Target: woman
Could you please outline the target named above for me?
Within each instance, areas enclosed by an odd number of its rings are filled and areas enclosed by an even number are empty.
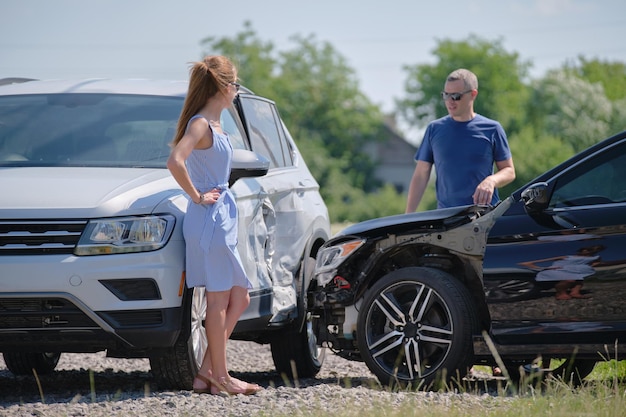
[[[237,94],[239,88],[236,67],[224,56],[207,56],[200,62],[194,63],[191,69],[188,91],[180,117],[167,166],[174,178],[190,198],[183,226],[183,232],[186,244],[186,278],[188,287],[205,287],[207,304],[205,324],[208,346],[200,368],[193,382],[193,391],[197,393],[226,394],[254,394],[261,389],[258,385],[246,383],[229,375],[227,369],[226,344],[239,318],[249,304],[248,289],[250,285],[237,250],[237,211],[235,199],[228,187],[228,182],[233,151],[228,136],[221,128],[220,117],[223,110],[229,107]]]

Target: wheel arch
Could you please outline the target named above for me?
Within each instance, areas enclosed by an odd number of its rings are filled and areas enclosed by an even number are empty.
[[[322,229],[318,229],[310,238],[305,246],[305,249],[301,256],[298,270],[295,277],[295,284],[298,300],[298,310],[297,327],[301,329],[305,322],[305,314],[307,306],[307,293],[310,289],[313,279],[315,264],[315,260],[320,249],[330,236]]]
[[[369,259],[364,264],[355,291],[355,300],[362,298],[366,291],[376,284],[379,279],[392,271],[408,267],[428,267],[444,271],[448,273],[463,284],[469,290],[482,329],[488,330],[491,322],[489,311],[487,307],[482,278],[482,259],[478,259],[427,243],[416,243],[416,244],[397,246],[388,251],[377,251],[373,249],[360,259]]]

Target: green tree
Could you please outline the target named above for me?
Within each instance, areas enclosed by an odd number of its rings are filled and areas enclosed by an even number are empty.
[[[613,103],[613,112],[611,118],[610,132],[614,133],[618,133],[622,131],[626,130],[626,98],[618,100]]]
[[[372,104],[360,90],[355,71],[347,65],[346,60],[328,43],[318,43],[314,37],[304,38],[296,35],[290,39],[297,45],[294,49],[281,52],[280,64],[279,83],[275,90],[278,97],[289,97],[281,107],[281,113],[290,124],[297,127],[300,136],[315,136],[324,146],[330,156],[348,162],[345,173],[349,178],[349,183],[367,192],[373,191],[380,185],[374,176],[374,166],[372,162],[362,150],[365,143],[372,141],[379,140],[384,120],[379,108]]]
[[[510,184],[499,190],[500,198],[505,198],[517,189],[530,182],[539,175],[543,173],[548,169],[557,165],[575,154],[575,152],[570,144],[564,142],[560,137],[540,132],[532,126],[528,125],[521,130],[510,137],[510,143],[511,151],[514,156],[514,160],[516,172],[516,179]]]
[[[405,84],[406,97],[396,103],[400,114],[413,127],[422,128],[434,119],[446,115],[447,111],[440,95],[447,75],[455,69],[460,68],[469,69],[477,75],[479,82],[479,94],[475,103],[476,112],[490,118],[498,120],[509,134],[520,129],[523,124],[524,110],[529,91],[524,83],[528,75],[529,63],[521,61],[517,53],[507,52],[503,47],[500,40],[488,41],[473,35],[464,41],[440,40],[432,53],[436,59],[436,64],[418,64],[404,68],[407,73]]]
[[[609,130],[611,134],[620,132],[626,129],[626,63],[620,62],[602,61],[595,59],[589,60],[581,56],[577,62],[566,64],[563,69],[569,74],[576,76],[593,84],[600,84],[603,88],[604,93],[609,101],[611,101],[613,107],[609,125]]]
[[[561,138],[564,143],[568,143],[576,153],[595,143],[611,134],[611,124],[614,113],[613,106],[604,93],[604,89],[600,83],[593,84],[574,75],[570,71],[558,70],[551,70],[545,77],[533,83],[533,90],[528,105],[529,122],[534,126],[535,130]]]
[[[607,97],[611,101],[618,101],[626,98],[626,63],[620,62],[603,61],[596,59],[587,59],[580,55],[577,62],[565,64],[563,69],[567,72],[577,76],[593,84],[597,83],[601,84]]]
[[[290,39],[295,45],[291,50],[275,51],[272,43],[260,40],[250,23],[246,21],[243,31],[232,38],[206,38],[203,43],[208,53],[218,53],[230,57],[237,65],[242,83],[256,93],[270,98],[276,101],[281,114],[309,167],[319,183],[321,192],[328,206],[333,221],[337,220],[339,208],[355,205],[362,201],[368,193],[376,191],[381,185],[374,175],[374,164],[362,150],[367,142],[380,139],[384,121],[382,112],[360,91],[355,71],[347,65],[346,60],[330,44],[317,41],[313,35],[308,37],[294,36]],[[375,210],[370,207],[364,214],[351,216],[347,213],[344,220],[355,221],[376,216]],[[388,214],[399,213],[390,207]]]

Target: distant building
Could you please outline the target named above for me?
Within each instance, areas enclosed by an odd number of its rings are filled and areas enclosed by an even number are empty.
[[[415,167],[414,157],[417,150],[417,147],[408,142],[404,137],[399,134],[395,126],[394,120],[390,116],[385,124],[385,138],[380,141],[368,143],[365,147],[365,151],[377,164],[374,176],[385,183],[392,184],[400,193],[407,193],[409,186]]]

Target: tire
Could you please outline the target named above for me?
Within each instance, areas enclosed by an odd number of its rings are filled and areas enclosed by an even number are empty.
[[[306,312],[305,306],[307,306],[306,291],[303,287],[300,294],[298,310],[299,318],[296,324],[284,333],[272,338],[270,343],[273,361],[278,373],[293,379],[302,378],[312,378],[319,372],[324,362],[326,349],[317,345],[317,339],[314,331],[317,321],[311,314]],[[308,258],[301,269],[302,277],[309,277],[299,281],[305,284],[309,283],[315,264],[315,258]],[[304,323],[301,322],[304,316]]]
[[[33,370],[35,370],[38,375],[49,374],[53,372],[60,358],[61,354],[60,352],[45,353],[35,352],[4,352],[3,357],[7,368],[15,375],[33,375]]]
[[[309,313],[302,329],[293,328],[280,336],[272,339],[271,344],[271,351],[274,364],[278,373],[283,374],[292,379],[305,378],[312,378],[319,372],[323,364],[325,357],[325,349],[317,346],[317,339],[314,333],[313,328],[314,324]]]
[[[540,366],[535,365],[531,362],[521,362],[503,361],[508,371],[511,381],[516,384],[522,382],[527,382],[534,383],[539,379],[543,381],[548,377],[555,378],[576,387],[581,385],[583,381],[593,370],[597,360],[589,359],[581,359],[571,358],[567,359],[561,363],[554,369],[549,369],[551,360],[548,358],[546,362]]]
[[[357,322],[357,340],[361,357],[383,385],[435,389],[442,383],[446,384],[453,379],[459,380],[466,375],[473,362],[473,333],[478,330],[478,319],[468,290],[452,276],[436,269],[419,267],[410,267],[394,271],[382,277],[364,296]]]
[[[584,378],[588,376],[594,369],[596,361],[592,359],[581,359],[571,358],[566,360],[556,368],[551,371],[552,376],[561,380],[574,386],[580,386],[583,382]]]
[[[174,347],[150,356],[151,370],[159,387],[169,389],[191,390],[194,378],[200,367],[208,345],[204,325],[206,306],[206,296],[203,288],[192,288],[190,297],[186,307],[188,313],[185,323],[189,323],[189,331],[182,331],[180,336]]]

